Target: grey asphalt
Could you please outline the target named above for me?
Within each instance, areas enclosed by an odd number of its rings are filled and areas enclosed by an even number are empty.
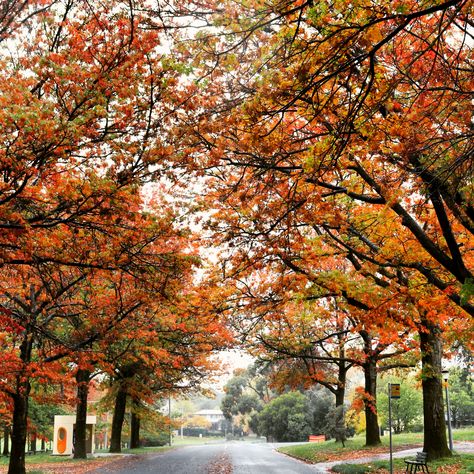
[[[270,443],[258,443],[226,442],[228,443],[181,447],[175,450],[149,455],[145,457],[131,457],[121,460],[120,465],[113,465],[95,470],[89,474],[107,474],[111,473],[126,474],[148,474],[152,473],[161,474],[314,474],[326,472],[279,453],[275,450],[278,445]]]
[[[316,466],[307,464],[284,455],[274,450],[280,445],[270,443],[266,444],[231,443],[228,447],[228,451],[232,460],[233,468],[232,474],[313,474],[326,471],[319,470]]]
[[[107,467],[103,467],[93,471],[91,474],[105,474],[109,473],[134,474],[147,474],[151,473],[176,474],[199,474],[208,472],[207,467],[212,460],[221,454],[223,446],[218,444],[209,445],[189,446],[161,453],[152,454],[144,456],[131,456],[124,459]]]
[[[350,460],[339,461],[310,465],[294,459],[277,452],[276,448],[284,444],[228,442],[223,443],[182,447],[171,451],[143,456],[130,456],[123,459],[117,464],[91,471],[90,474],[107,474],[111,473],[126,474],[148,474],[152,473],[161,474],[321,474],[328,473],[332,466],[343,463],[366,463],[376,460],[389,459],[388,453]],[[474,442],[460,442],[455,444],[455,451],[474,453]],[[422,448],[417,448],[394,453],[394,457],[411,457]]]

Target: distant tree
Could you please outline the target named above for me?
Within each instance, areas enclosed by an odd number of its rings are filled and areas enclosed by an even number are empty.
[[[188,420],[184,423],[186,427],[195,428],[201,428],[206,430],[211,428],[212,424],[206,417],[199,415],[194,415],[187,419]]]
[[[69,413],[64,407],[56,403],[39,403],[34,397],[30,400],[28,417],[29,421],[29,429],[30,435],[33,434],[36,439],[47,440],[52,440],[53,436],[54,416],[57,415],[65,415]]]
[[[467,424],[474,424],[474,381],[468,368],[454,368],[450,370],[449,377],[449,390],[451,414],[451,420],[454,427],[460,427]]]
[[[354,435],[354,429],[352,425],[346,418],[346,412],[344,406],[337,406],[332,409],[327,415],[326,420],[327,421],[326,426],[325,433],[328,438],[334,438],[336,442],[341,442],[344,448],[346,439]]]
[[[331,393],[331,392],[326,389],[317,386],[305,392],[305,395],[308,397],[311,409],[312,419],[312,434],[325,434],[328,413],[334,408],[334,398]]]
[[[236,371],[234,377],[230,379],[224,388],[225,394],[221,402],[221,410],[228,421],[233,421],[235,417],[240,416],[240,424],[244,426],[247,422],[252,431],[259,434],[258,422],[256,420],[255,416],[262,408],[264,403],[269,401],[270,396],[269,381],[264,369],[253,365],[245,370],[240,369]]]
[[[247,378],[244,372],[237,372],[227,383],[224,388],[225,395],[221,402],[221,409],[226,419],[231,420],[233,415],[235,415],[239,413],[238,406],[239,402],[242,396],[247,383]]]
[[[303,394],[299,392],[289,392],[270,401],[257,416],[258,428],[259,434],[266,436],[270,439],[277,441],[304,441],[312,431],[312,416],[308,398]]]
[[[404,431],[410,431],[416,423],[421,423],[423,414],[423,404],[421,387],[417,387],[417,382],[413,376],[402,379],[393,377],[384,379],[384,382],[400,383],[401,395],[399,399],[392,399],[391,407],[392,409],[392,426],[395,433],[400,433]],[[377,405],[379,413],[385,421],[386,426],[388,423],[388,401],[387,384],[382,382],[379,392]]]

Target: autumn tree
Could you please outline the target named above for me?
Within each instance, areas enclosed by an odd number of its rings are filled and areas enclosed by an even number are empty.
[[[220,315],[216,310],[212,290],[207,280],[197,285],[193,284],[193,265],[197,260],[188,257],[187,263],[182,261],[181,273],[176,276],[173,283],[171,275],[167,276],[167,286],[163,287],[162,298],[157,298],[160,294],[157,289],[150,295],[152,299],[119,324],[103,340],[96,350],[104,354],[104,368],[109,377],[110,396],[114,398],[114,411],[110,452],[121,452],[121,434],[127,402],[130,402],[135,423],[139,423],[140,411],[134,408],[140,404],[152,404],[158,399],[177,393],[181,394],[199,389],[200,383],[218,366],[212,359],[212,353],[225,347],[231,342],[230,335],[220,319]],[[139,438],[139,428],[137,427],[135,437]]]
[[[93,331],[77,344],[68,345],[59,320],[46,312],[45,302],[37,299],[39,292],[44,294],[43,279],[64,287],[93,270],[124,270],[131,274],[151,263],[145,258],[137,266],[138,238],[143,223],[137,213],[138,186],[151,177],[160,175],[169,169],[172,140],[163,130],[173,121],[174,111],[187,99],[187,87],[174,87],[179,73],[173,61],[167,61],[160,49],[162,24],[155,20],[152,28],[146,28],[140,2],[132,4],[118,1],[99,5],[72,0],[19,2],[12,0],[3,4],[0,15],[1,66],[1,98],[0,169],[1,175],[0,206],[1,228],[0,257],[5,270],[35,276],[30,290],[21,289],[18,295],[11,291],[7,298],[14,308],[4,305],[5,324],[14,354],[5,353],[5,363],[15,365],[13,372],[18,375],[13,425],[18,426],[21,433],[14,434],[10,472],[24,473],[24,437],[30,376],[37,343],[52,365],[76,349],[83,349],[100,337],[100,332]],[[70,269],[70,283],[54,280],[66,267]],[[52,267],[62,267],[58,274]],[[35,325],[40,315],[43,323]]]
[[[348,262],[354,272],[383,289],[390,287],[392,294],[404,293],[416,325],[405,319],[409,327],[418,326],[423,354],[436,354],[425,360],[425,449],[432,458],[449,453],[441,420],[442,405],[440,381],[443,323],[437,318],[449,307],[461,315],[463,332],[472,324],[467,315],[472,315],[472,199],[469,184],[473,177],[470,157],[472,68],[468,59],[471,53],[470,7],[467,1],[426,2],[422,4],[408,0],[400,2],[353,3],[337,2],[248,2],[238,8],[232,2],[220,2],[217,12],[219,35],[210,30],[196,42],[196,69],[212,77],[208,92],[213,109],[192,123],[193,139],[201,145],[198,163],[209,174],[213,201],[220,203],[222,226],[215,226],[223,241],[235,246],[229,251],[247,265],[263,266],[277,257],[297,273],[311,276],[311,281],[327,289],[327,281],[322,282],[314,250],[321,240]],[[337,277],[329,286],[333,292],[351,299],[358,306],[368,303]],[[424,310],[423,305],[431,297],[444,305],[439,313]],[[303,252],[296,252],[304,234],[307,242]],[[237,253],[243,242],[247,245],[245,255]],[[212,68],[204,71],[202,65],[212,63]],[[263,245],[269,250],[264,258]]]
[[[3,351],[2,382],[0,388],[11,400],[12,420],[10,468],[14,473],[24,465],[24,455],[27,432],[28,406],[33,384],[48,384],[52,386],[67,382],[67,374],[60,361],[53,361],[49,364],[45,364],[45,360],[56,345],[57,341],[49,323],[60,305],[71,284],[78,281],[77,275],[54,288],[45,287],[37,273],[31,267],[25,272],[21,267],[15,267],[13,271],[3,272],[2,287],[2,306],[5,317],[2,322],[2,329],[6,335]]]
[[[337,316],[333,308],[323,300],[318,305],[313,302],[300,302],[287,303],[279,311],[275,311],[261,325],[255,335],[254,354],[261,359],[270,360],[278,366],[274,378],[274,384],[296,388],[310,387],[314,384],[322,385],[335,395],[335,402],[337,407],[344,405],[347,372],[354,367],[361,369],[364,375],[365,385],[362,391],[366,420],[366,441],[368,445],[380,443],[376,401],[377,391],[377,378],[379,373],[394,368],[415,366],[417,360],[413,348],[417,346],[413,336],[402,324],[397,328],[388,317],[384,325],[377,315],[367,310],[366,315],[360,315],[354,310],[348,313],[343,304],[338,304]],[[386,307],[386,315],[390,314]]]

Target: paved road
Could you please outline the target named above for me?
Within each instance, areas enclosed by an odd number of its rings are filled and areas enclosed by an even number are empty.
[[[373,460],[388,459],[389,454],[381,454],[359,459],[330,462],[313,465],[309,465],[286,456],[275,451],[280,444],[264,443],[256,444],[237,442],[228,442],[228,443],[191,446],[181,448],[167,452],[138,457],[131,457],[121,460],[116,464],[93,471],[89,474],[109,474],[113,473],[122,474],[196,474],[319,474],[328,473],[330,468],[335,464],[348,463],[365,463]],[[474,443],[468,442],[457,442],[454,449],[459,452],[474,452]],[[409,457],[414,455],[420,448],[394,453],[394,457]]]
[[[191,446],[181,448],[163,453],[158,453],[145,457],[124,459],[120,464],[120,468],[116,465],[94,471],[90,474],[107,474],[111,473],[124,474],[148,474],[152,473],[161,474],[316,474],[321,471],[314,467],[288,457],[275,451],[276,445],[269,443],[254,444],[235,442],[228,443]]]
[[[315,467],[289,457],[275,451],[277,445],[269,444],[240,444],[231,443],[228,449],[233,465],[233,469],[232,474],[314,474],[321,472]]]

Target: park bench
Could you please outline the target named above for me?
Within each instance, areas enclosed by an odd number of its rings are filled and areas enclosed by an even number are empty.
[[[416,459],[411,459],[405,460],[406,466],[406,473],[411,473],[413,474],[420,470],[429,474],[427,463],[427,453],[423,452],[416,452]],[[425,470],[426,467],[426,472]]]
[[[325,440],[325,435],[309,435],[308,441],[311,442],[324,442]]]

